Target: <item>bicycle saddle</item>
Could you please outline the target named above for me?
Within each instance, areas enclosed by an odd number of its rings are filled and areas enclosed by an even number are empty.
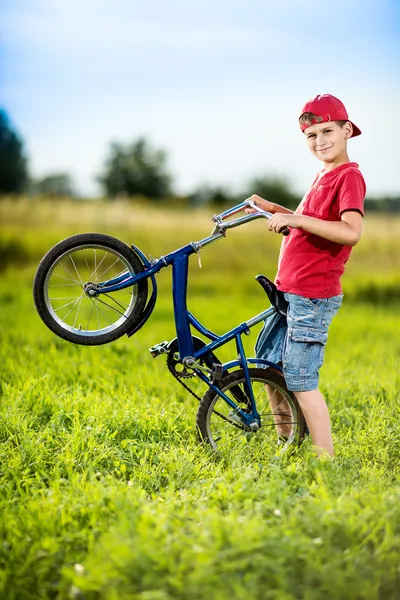
[[[284,297],[284,293],[277,289],[276,285],[264,275],[260,274],[255,277],[255,278],[260,284],[266,293],[271,303],[279,314],[283,316],[287,316],[287,311],[288,303]]]

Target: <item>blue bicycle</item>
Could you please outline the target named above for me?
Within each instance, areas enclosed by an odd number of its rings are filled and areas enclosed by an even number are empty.
[[[202,439],[216,449],[228,443],[236,443],[238,434],[276,444],[278,435],[282,448],[301,443],[306,427],[304,416],[293,393],[287,390],[281,366],[259,358],[246,358],[241,335],[250,333],[250,329],[276,311],[285,316],[287,305],[283,295],[268,278],[262,275],[256,277],[269,297],[272,306],[222,335],[218,335],[201,324],[187,308],[188,261],[189,256],[225,236],[227,230],[259,218],[270,218],[271,214],[261,210],[249,200],[213,217],[214,227],[211,235],[197,242],[193,242],[156,260],[149,260],[138,247],[127,245],[114,237],[97,233],[78,234],[63,240],[51,249],[41,260],[34,278],[33,291],[36,308],[42,320],[50,330],[65,340],[82,345],[100,345],[116,340],[125,334],[129,337],[138,331],[150,317],[157,299],[156,273],[165,267],[172,266],[172,285],[176,338],[156,345],[149,349],[153,358],[165,353],[169,371],[200,403],[197,415],[197,426]],[[222,364],[214,353],[222,346],[232,340],[236,342],[237,355],[232,361]],[[197,376],[209,389],[200,398],[184,381]],[[228,220],[248,207],[252,208],[257,212]],[[200,333],[209,343],[191,333],[193,329]],[[153,289],[149,298],[149,281]],[[287,236],[289,230],[280,232]]]

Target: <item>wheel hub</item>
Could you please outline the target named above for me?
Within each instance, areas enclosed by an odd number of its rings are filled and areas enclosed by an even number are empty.
[[[97,285],[90,282],[87,282],[84,286],[84,290],[86,294],[90,297],[96,297],[99,295],[99,291]]]

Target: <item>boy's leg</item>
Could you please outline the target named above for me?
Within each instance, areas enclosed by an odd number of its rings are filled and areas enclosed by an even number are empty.
[[[292,430],[292,413],[288,403],[282,394],[270,385],[266,384],[265,388],[267,392],[272,413],[274,417],[275,425],[278,436],[289,437]]]
[[[324,398],[319,390],[315,389],[310,391],[294,392],[305,417],[311,436],[314,445],[317,449],[319,455],[327,453],[333,457],[334,454],[330,420],[328,409]]]
[[[323,363],[325,345],[327,341],[328,328],[342,301],[342,295],[335,296],[330,298],[313,300],[293,294],[285,293],[285,297],[289,304],[287,319],[288,323],[288,331],[283,356],[283,368],[288,389],[294,393],[304,414],[313,442],[319,454],[327,453],[334,456],[330,419],[327,406],[323,397],[318,388],[319,370]]]

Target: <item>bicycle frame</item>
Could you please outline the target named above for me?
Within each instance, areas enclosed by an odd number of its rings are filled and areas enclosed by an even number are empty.
[[[226,230],[254,220],[261,217],[271,218],[272,214],[261,210],[248,200],[220,214],[213,217],[215,226],[211,235],[197,242],[192,242],[173,252],[156,260],[149,262],[139,249],[132,245],[133,250],[138,253],[144,264],[145,270],[137,275],[131,276],[125,273],[109,281],[98,283],[98,294],[108,293],[130,287],[142,279],[151,278],[153,285],[153,294],[149,304],[154,307],[156,296],[155,274],[163,268],[172,265],[172,285],[174,314],[180,361],[191,368],[199,378],[223,398],[249,428],[254,427],[254,423],[259,422],[259,417],[249,375],[249,364],[260,364],[266,367],[271,366],[282,372],[281,367],[266,360],[246,357],[241,336],[250,334],[250,329],[276,311],[272,306],[220,336],[203,326],[187,308],[187,293],[189,256],[200,251],[204,247],[226,236]],[[197,360],[222,346],[235,338],[238,355],[237,359],[221,365],[222,374],[240,365],[243,369],[245,374],[247,391],[251,401],[252,413],[245,413],[227,396],[215,384],[205,373],[207,369],[197,364]],[[211,341],[199,350],[194,349],[191,326]],[[258,212],[225,222],[229,217],[242,211],[249,206]],[[144,323],[143,319],[135,331]]]

